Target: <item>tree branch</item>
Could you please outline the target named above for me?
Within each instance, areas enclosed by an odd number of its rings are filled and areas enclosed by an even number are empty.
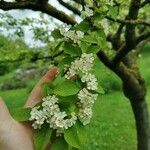
[[[105,18],[111,21],[120,23],[124,25],[142,25],[149,26],[150,28],[150,23],[146,22],[142,20],[131,20],[133,19],[127,20],[116,19],[109,17],[111,16],[106,16]]]
[[[147,5],[148,4],[150,4],[150,0],[146,0],[142,3],[141,4],[140,6],[141,8]]]
[[[130,20],[128,22],[126,25],[125,38],[125,42],[120,48],[113,60],[114,65],[115,65],[119,64],[126,55],[133,49],[135,49],[135,48],[137,44],[135,32],[135,26],[137,24],[137,20],[138,14],[140,8],[140,4],[141,0],[131,0],[130,6],[128,14],[126,18],[126,20]],[[129,22],[132,22],[132,24],[130,23]],[[136,21],[136,24],[135,23]]]
[[[75,14],[79,15],[80,17],[81,13],[77,8],[76,8],[67,3],[62,0],[58,0],[59,3],[65,7],[70,10]]]
[[[45,3],[42,5],[39,3],[35,1],[26,1],[14,2],[10,2],[0,1],[0,9],[7,11],[7,10],[18,9],[30,9],[36,11],[40,11],[49,15],[63,22],[68,24],[75,25],[76,23],[76,21],[74,20],[69,16],[63,12],[58,10],[54,7],[51,5],[47,3]]]
[[[137,45],[143,41],[149,39],[150,37],[150,32],[147,32],[143,34],[138,37],[137,37],[136,41]]]

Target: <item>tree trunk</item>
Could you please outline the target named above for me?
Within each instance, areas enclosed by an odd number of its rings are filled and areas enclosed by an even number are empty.
[[[143,100],[131,101],[131,104],[135,119],[136,124],[137,138],[137,150],[150,150],[150,134],[149,117],[147,104],[144,98]]]

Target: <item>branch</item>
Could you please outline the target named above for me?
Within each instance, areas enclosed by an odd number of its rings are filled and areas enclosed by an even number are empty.
[[[76,8],[67,3],[62,0],[58,0],[59,3],[65,7],[70,10],[75,14],[79,15],[80,17],[81,13],[77,8]]]
[[[128,20],[124,20],[111,18],[110,16],[106,16],[105,18],[111,21],[120,23],[124,25],[142,25],[149,26],[150,28],[150,23],[146,22],[142,20],[130,20],[132,19]]]
[[[60,51],[60,52],[52,56],[46,56],[38,57],[34,59],[30,58],[32,59],[28,61],[32,61],[31,60],[34,62],[35,62],[39,60],[53,60],[59,56],[63,54],[64,51]],[[0,65],[2,63],[12,63],[19,62],[25,60],[25,58],[17,58],[19,59],[12,60],[0,61]]]
[[[137,45],[143,41],[148,39],[149,37],[150,39],[150,32],[147,32],[143,34],[138,37],[137,37],[136,41]]]
[[[143,7],[150,3],[150,0],[146,0],[142,3],[141,3],[140,7],[142,8]]]
[[[131,0],[131,1],[128,14],[126,18],[126,20],[129,20],[126,25],[125,38],[125,44],[122,45],[116,55],[113,60],[114,65],[115,65],[119,64],[122,60],[131,50],[135,48],[137,43],[136,43],[135,26],[138,22],[139,25],[139,21],[137,22],[138,15],[140,7],[139,8],[141,1],[142,0]]]
[[[113,70],[113,65],[111,64],[113,64],[111,60],[109,58],[104,52],[100,50],[97,54],[98,58],[102,61],[102,63],[110,69]]]
[[[75,2],[82,5],[84,3],[85,5],[84,0],[72,0]]]
[[[74,20],[69,16],[63,12],[58,10],[54,7],[51,5],[47,3],[45,3],[42,5],[39,3],[35,1],[26,1],[14,2],[10,2],[0,1],[0,9],[7,11],[7,10],[18,9],[30,9],[36,11],[40,11],[49,15],[63,22],[68,24],[75,25],[76,23],[76,21]]]

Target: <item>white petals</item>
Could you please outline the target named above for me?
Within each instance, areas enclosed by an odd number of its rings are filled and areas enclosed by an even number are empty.
[[[88,17],[93,16],[94,13],[93,10],[92,11],[89,7],[85,6],[85,10],[81,12],[82,19],[83,18],[87,18]]]
[[[65,78],[68,79],[72,78],[73,76],[80,73],[80,72],[85,73],[89,72],[89,70],[90,72],[93,66],[94,59],[94,55],[92,53],[88,54],[84,53],[82,54],[80,59],[77,58],[74,62],[72,62],[68,72],[66,73]]]
[[[63,36],[64,35],[65,40],[69,40],[69,39],[73,41],[75,43],[80,44],[80,40],[84,37],[84,32],[72,30],[69,30],[65,32],[64,30],[60,30],[60,32]]]
[[[84,88],[84,89],[81,90],[78,94],[78,99],[80,100],[78,104],[79,108],[79,112],[78,115],[79,119],[83,124],[84,125],[88,124],[89,122],[90,124],[90,120],[92,116],[92,108],[94,103],[97,98],[98,95],[97,94],[93,94],[88,91],[88,90]]]
[[[61,112],[59,107],[58,104],[58,98],[54,95],[50,96],[48,96],[42,99],[43,101],[42,105],[43,109],[40,109],[40,107],[34,107],[31,112],[30,120],[33,121],[34,121],[32,125],[34,129],[40,129],[42,124],[44,124],[45,121],[50,124],[50,128],[52,128],[57,131],[57,135],[60,135],[66,129],[67,129],[72,126],[76,123],[77,117],[75,113],[71,113],[70,117],[68,120],[68,116],[66,112]]]
[[[82,76],[81,80],[84,84],[84,82],[87,83],[87,89],[92,90],[96,90],[98,85],[97,80],[94,74],[88,73],[86,73],[86,74]]]

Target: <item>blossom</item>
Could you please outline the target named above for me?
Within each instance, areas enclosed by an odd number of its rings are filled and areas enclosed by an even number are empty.
[[[77,117],[75,113],[71,113],[70,115],[70,119],[69,117],[65,111],[60,111],[59,104],[58,106],[58,101],[59,99],[54,95],[50,95],[48,96],[43,98],[42,101],[42,109],[40,109],[40,106],[36,107],[33,108],[30,114],[31,115],[30,118],[31,121],[34,121],[32,125],[34,129],[40,129],[42,125],[46,121],[52,129],[56,130],[57,134],[60,135],[66,129],[67,129],[72,126],[76,123]]]
[[[80,100],[78,104],[79,108],[79,112],[78,115],[79,119],[83,124],[84,125],[88,124],[89,122],[90,124],[90,120],[92,116],[92,107],[94,103],[94,102],[97,98],[98,95],[97,94],[93,94],[89,92],[86,88],[82,89],[78,94],[78,99]]]
[[[78,117],[79,115],[79,120],[84,124],[82,125],[86,125],[89,124],[92,117],[92,109],[90,108],[86,108],[84,109],[80,109],[79,112]]]
[[[37,106],[39,107],[34,107],[30,113],[31,117],[30,115],[29,121],[30,120],[35,122],[31,125],[35,128],[33,129],[38,129],[39,128],[40,130],[42,123],[43,125],[46,118],[45,115],[44,115],[42,110],[37,110],[41,107]]]
[[[94,64],[93,65],[94,60],[94,56],[91,52],[90,54],[83,53],[80,58],[78,58],[73,62],[72,62],[70,67],[68,71],[65,76],[66,79],[70,79],[71,78],[75,75],[81,73],[79,72],[86,73],[88,72],[91,71],[92,68]]]
[[[97,98],[98,95],[97,94],[93,94],[89,92],[86,88],[83,88],[83,89],[79,91],[78,96],[79,101],[80,99],[80,103],[81,103],[83,108],[87,107],[91,107],[92,105],[93,103],[94,105],[94,102]]]
[[[82,19],[83,18],[87,18],[88,17],[93,16],[94,13],[93,10],[92,11],[89,7],[85,6],[85,10],[81,12]]]
[[[86,74],[82,76],[81,80],[84,84],[84,82],[87,83],[87,89],[92,90],[96,90],[98,85],[97,80],[94,74],[88,73],[86,73]]]
[[[81,39],[84,37],[84,32],[81,31],[69,30],[68,31],[60,30],[60,32],[63,36],[64,35],[65,40],[69,40],[69,39],[73,41],[75,43],[79,44]]]

